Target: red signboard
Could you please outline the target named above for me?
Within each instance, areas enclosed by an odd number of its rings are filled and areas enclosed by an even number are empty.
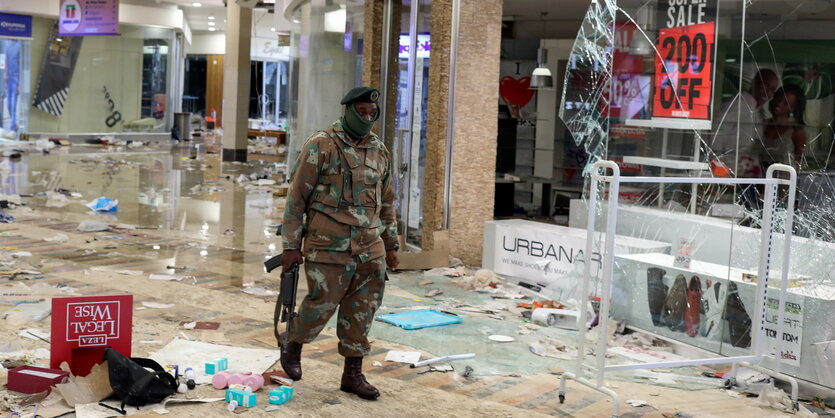
[[[617,22],[614,28],[614,49],[612,55],[612,75],[610,81],[610,88],[605,90],[603,94],[605,100],[601,104],[601,116],[613,118],[626,119],[638,118],[647,107],[651,80],[651,76],[643,74],[643,56],[635,55],[630,52],[630,45],[634,42],[636,37],[646,37],[638,29],[632,21]]]
[[[115,296],[103,296],[56,298],[52,300],[51,356],[50,367],[59,368],[61,362],[67,361],[74,375],[87,375],[94,364],[101,363],[105,348],[110,347],[130,358],[131,353],[133,295],[117,295]]]
[[[652,115],[657,117],[710,120],[713,66],[715,53],[715,22],[711,22],[659,29],[656,46],[658,53],[655,57],[655,70],[653,110]]]

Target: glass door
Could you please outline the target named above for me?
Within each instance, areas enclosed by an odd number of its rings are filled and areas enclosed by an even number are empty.
[[[385,93],[383,116],[383,133],[385,142],[391,146],[397,194],[399,233],[406,237],[407,246],[419,249],[423,240],[422,219],[422,192],[425,169],[426,131],[426,118],[430,49],[430,22],[431,0],[390,0],[387,4],[387,42],[397,44],[384,49],[392,54],[396,51],[397,55],[385,57],[382,76]]]

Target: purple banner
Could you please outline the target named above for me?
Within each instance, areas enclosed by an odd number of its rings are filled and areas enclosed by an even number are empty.
[[[64,36],[87,36],[118,35],[119,9],[119,0],[61,0],[58,17],[59,35]]]

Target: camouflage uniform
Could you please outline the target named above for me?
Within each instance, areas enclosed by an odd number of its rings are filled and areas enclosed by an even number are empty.
[[[308,293],[300,307],[299,314],[290,325],[290,340],[302,344],[311,342],[320,332],[338,307],[337,334],[340,340],[339,353],[346,357],[360,357],[368,354],[370,347],[367,337],[374,315],[382,300],[385,278],[385,251],[397,248],[396,220],[393,206],[394,193],[390,169],[390,154],[374,133],[359,141],[352,141],[344,131],[340,121],[336,121],[331,127],[310,137],[303,147],[291,176],[292,183],[287,200],[282,231],[284,249],[302,249],[305,259]],[[307,214],[305,233],[302,246],[303,214]]]

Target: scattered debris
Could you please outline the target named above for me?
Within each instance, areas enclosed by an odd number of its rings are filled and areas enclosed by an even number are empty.
[[[564,344],[556,340],[549,338],[542,338],[537,341],[530,344],[529,349],[534,354],[545,357],[549,357],[567,360],[571,360],[575,358],[577,354],[577,349],[570,349]]]
[[[470,290],[480,290],[488,287],[492,287],[502,283],[502,280],[491,271],[486,269],[480,269],[472,276],[466,276],[457,281],[459,287]]]
[[[736,398],[741,398],[743,397],[741,393],[733,390],[727,389],[724,391],[730,396]]]
[[[84,220],[79,223],[77,230],[84,232],[92,232],[105,231],[109,229],[109,225],[101,221],[89,220]]]
[[[207,330],[217,330],[220,326],[220,322],[204,321],[197,321],[189,322],[183,321],[178,324],[182,326],[186,329]]]
[[[43,238],[43,241],[50,242],[54,242],[59,243],[68,241],[68,236],[64,234],[59,233],[52,237],[49,237]]]
[[[140,302],[144,307],[154,309],[168,309],[173,307],[177,305],[170,303],[161,303],[145,301]]]
[[[74,406],[81,404],[96,403],[109,396],[113,393],[110,383],[108,371],[107,362],[94,365],[88,375],[83,377],[79,376],[70,376],[68,382],[61,384],[55,385],[56,389],[70,406]]]
[[[118,210],[118,200],[111,199],[106,197],[100,197],[88,203],[86,206],[93,210],[97,212],[114,212]]]
[[[241,292],[245,293],[258,296],[272,296],[277,294],[277,292],[273,290],[267,289],[263,287],[245,287]]]
[[[755,403],[760,406],[767,407],[785,412],[793,412],[793,403],[791,399],[784,391],[769,384],[762,387],[759,395]]]
[[[170,275],[166,274],[150,274],[149,277],[150,280],[169,281],[181,281],[189,278],[193,278],[193,276]]]
[[[421,352],[406,351],[390,350],[387,354],[384,360],[388,362],[394,362],[411,364],[418,363],[420,360]]]
[[[491,335],[487,337],[490,341],[499,342],[511,342],[515,341],[515,338],[509,336],[501,335]]]
[[[419,286],[423,286],[427,285],[432,284],[435,282],[431,280],[423,280],[418,283]]]
[[[648,404],[646,401],[642,400],[627,400],[626,403],[634,407],[639,407],[648,406]]]
[[[375,361],[371,364],[375,367],[381,367],[382,365],[382,363],[378,361]]]
[[[435,289],[429,290],[429,291],[425,293],[425,297],[434,297],[443,294],[443,292],[441,289],[437,288]]]

